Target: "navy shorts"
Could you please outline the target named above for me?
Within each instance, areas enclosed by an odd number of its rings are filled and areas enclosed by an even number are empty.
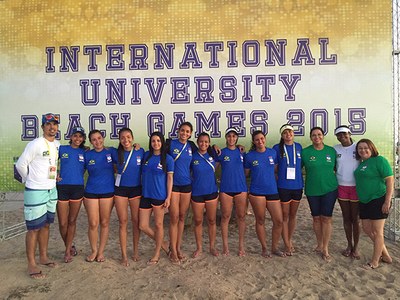
[[[387,219],[388,215],[389,214],[382,213],[382,207],[385,201],[385,195],[379,198],[375,199],[374,199],[367,203],[363,203],[359,202],[359,211],[360,219],[368,219],[372,220]]]
[[[160,200],[149,198],[141,197],[140,202],[140,206],[138,206],[142,209],[150,209],[154,206],[162,206],[165,202],[165,200]]]
[[[312,217],[321,216],[331,217],[333,213],[334,206],[337,198],[337,193],[338,195],[337,188],[336,190],[320,196],[307,196],[307,197],[311,212]]]
[[[115,196],[126,197],[129,199],[135,198],[141,196],[142,192],[142,188],[141,186],[131,187],[119,186],[115,186],[115,190],[114,194]]]
[[[218,196],[218,192],[213,193],[204,195],[194,196],[192,194],[192,201],[196,203],[205,203],[207,201],[213,200],[217,198]]]
[[[76,200],[80,200],[83,198],[84,194],[84,186],[82,185],[57,185],[58,199],[60,201]]]
[[[183,185],[179,186],[177,185],[173,185],[172,192],[187,193],[191,193],[192,189],[192,188],[191,184],[187,185]]]
[[[231,197],[234,197],[242,193],[243,192],[221,192],[219,193],[223,193]]]
[[[100,194],[89,193],[85,192],[84,195],[85,198],[90,199],[95,199],[112,198],[114,196],[114,192],[110,193]]]
[[[280,196],[280,201],[284,203],[288,203],[292,200],[298,202],[301,200],[303,191],[302,189],[291,190],[291,189],[278,188],[279,198]]]
[[[250,193],[251,196],[261,197],[265,197],[265,200],[270,201],[275,201],[279,200],[279,194],[269,194],[263,195],[265,194],[260,194]]]

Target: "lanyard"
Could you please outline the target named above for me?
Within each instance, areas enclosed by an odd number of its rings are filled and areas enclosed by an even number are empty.
[[[286,147],[286,145],[284,145],[284,150],[286,157],[287,163],[288,168],[290,164],[290,162],[288,154]],[[293,143],[293,154],[294,162],[294,166],[296,166],[296,158],[295,143]]]
[[[174,161],[176,161],[180,156],[182,152],[183,152],[187,145],[187,142],[186,142],[181,150],[175,158]]]
[[[133,152],[133,148],[132,148],[126,162],[122,171],[121,174],[122,175],[125,171],[129,163],[131,156]]]
[[[48,150],[49,156],[49,164],[52,165],[51,160],[52,155],[51,152],[51,148],[47,140],[46,139],[45,137],[44,139]],[[55,160],[54,165],[57,165],[57,162],[58,152],[54,159]],[[58,150],[57,148],[56,152]]]
[[[214,172],[215,172],[215,168],[213,164],[208,160],[199,152],[197,153],[210,165]]]

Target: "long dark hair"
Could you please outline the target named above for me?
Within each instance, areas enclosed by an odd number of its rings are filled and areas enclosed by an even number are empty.
[[[211,147],[211,141],[210,135],[206,132],[203,131],[202,134],[201,132],[197,138],[197,146],[199,145],[199,141],[200,137],[204,136],[208,137],[208,140],[210,143],[208,146],[207,151],[208,155],[213,156],[211,157],[215,157],[215,154]]]
[[[144,163],[148,162],[150,158],[154,155],[154,150],[151,144],[151,140],[153,136],[155,136],[159,137],[161,141],[160,158],[160,162],[162,166],[163,172],[165,173],[167,172],[166,159],[167,152],[166,151],[166,146],[165,139],[164,135],[160,132],[154,132],[150,135],[149,142],[149,148],[148,146],[149,151],[149,155]]]
[[[254,143],[255,142],[253,142],[256,135],[260,134],[264,135],[264,137],[266,136],[264,132],[260,130],[255,130],[252,134],[252,144],[250,150],[254,151],[255,149],[256,151],[256,147]]]
[[[121,143],[120,141],[117,149],[118,155],[118,164],[121,165],[124,163],[124,151],[125,151]],[[133,135],[132,130],[126,127],[120,129],[118,134],[120,139],[122,133],[125,132],[129,132],[133,139]]]

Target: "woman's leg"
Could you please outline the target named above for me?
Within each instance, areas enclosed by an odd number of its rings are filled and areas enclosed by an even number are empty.
[[[256,233],[262,247],[262,256],[266,257],[270,257],[270,255],[267,251],[266,235],[265,226],[265,220],[266,202],[265,197],[261,196],[257,196],[249,195],[249,199],[252,207],[255,218],[255,223]]]
[[[300,203],[300,201],[292,200],[290,203],[289,219],[288,228],[288,235],[290,248],[290,252],[292,253],[294,252],[293,239],[294,232],[296,228],[297,222],[297,213]]]
[[[282,222],[283,224],[282,210],[281,206],[280,201],[267,201],[266,205],[269,212],[270,213],[273,225],[272,228],[272,236],[271,251],[272,253],[282,257],[286,256],[285,254],[278,249],[279,241],[282,234]]]
[[[116,196],[115,195],[114,200],[117,214],[119,222],[119,236],[121,252],[121,264],[125,266],[129,266],[127,255],[127,234],[128,212],[128,197]]]
[[[205,203],[199,203],[192,201],[191,201],[193,212],[194,226],[194,230],[196,242],[196,250],[193,252],[192,257],[195,258],[201,255],[202,253],[202,233],[203,217],[205,205]]]
[[[109,225],[110,217],[114,202],[113,197],[111,198],[103,198],[99,200],[100,218],[100,236],[99,249],[96,261],[100,262],[104,262],[105,261],[104,252],[107,242],[109,233]]]
[[[216,239],[216,229],[217,231],[216,222],[216,216],[218,204],[218,198],[214,198],[216,199],[206,201],[205,206],[207,219],[208,227],[208,231],[210,247],[210,253],[214,256],[218,256],[219,254],[218,250],[217,250],[215,245]]]
[[[225,193],[220,193],[219,195],[221,206],[221,232],[223,245],[223,249],[222,254],[225,255],[229,255],[228,234],[228,227],[232,212],[233,204],[233,197],[232,197]]]
[[[59,200],[58,202],[57,200],[57,214],[59,226],[59,230],[65,246],[66,246],[66,240],[68,228],[68,224],[69,206],[69,201],[64,201]]]
[[[342,255],[348,257],[351,255],[353,247],[353,226],[352,219],[351,206],[351,202],[347,200],[338,199],[341,208],[343,220],[343,225],[347,241],[347,248],[342,251]]]
[[[246,191],[234,196],[235,210],[239,233],[239,244],[238,255],[241,256],[245,256],[245,236],[246,226],[245,217],[247,213],[247,195]]]
[[[98,248],[97,244],[98,240],[98,230],[100,217],[99,210],[99,199],[89,198],[84,198],[84,206],[86,210],[88,218],[88,235],[89,241],[91,248],[91,254],[85,258],[88,262],[92,262],[96,259],[98,252]]]
[[[133,233],[133,254],[132,258],[135,262],[138,261],[139,257],[139,247],[138,249],[140,235],[139,224],[139,211],[140,201],[140,197],[141,196],[130,199],[129,198],[129,203],[131,214],[132,225]]]
[[[177,251],[178,229],[179,217],[180,197],[181,193],[177,192],[172,192],[172,194],[169,209],[168,207],[170,219],[169,230],[169,235],[170,243],[169,241],[170,257],[171,261],[176,262],[180,259],[178,259]]]
[[[185,223],[186,216],[190,205],[191,193],[181,193],[180,195],[179,208],[179,218],[178,229],[177,244],[176,248],[178,257],[180,260],[185,259],[185,255],[183,253],[181,249],[183,238]]]
[[[331,238],[332,230],[332,217],[322,216],[321,217],[321,221],[322,241],[322,255],[323,259],[329,262],[331,259],[329,252],[329,243]]]
[[[352,227],[353,245],[351,254],[352,258],[356,259],[360,259],[360,255],[358,251],[358,247],[360,232],[359,208],[359,203],[357,202],[352,201],[351,203],[350,201],[351,219]]]
[[[160,255],[160,251],[163,245],[164,235],[163,220],[164,222],[164,207],[165,206],[162,205],[158,206],[153,206],[154,220],[154,234],[156,245],[155,251],[153,257],[149,260],[149,264],[153,264],[158,262],[159,260]]]
[[[82,198],[78,200],[71,200],[70,199],[69,204],[68,225],[66,239],[65,244],[66,242],[65,258],[64,256],[65,262],[69,262],[73,260],[71,255],[72,251],[73,240],[75,236],[76,228],[76,223],[79,212],[81,207],[82,202]]]

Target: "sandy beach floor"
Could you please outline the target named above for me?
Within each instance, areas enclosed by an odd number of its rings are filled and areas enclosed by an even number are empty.
[[[47,277],[39,280],[31,279],[27,274],[25,253],[24,234],[0,243],[0,295],[2,299],[198,299],[400,299],[400,245],[385,241],[393,259],[393,264],[382,264],[376,270],[366,270],[361,267],[372,256],[372,244],[365,234],[361,235],[360,244],[361,260],[355,260],[342,256],[341,252],[346,246],[339,204],[335,206],[333,232],[330,250],[333,259],[329,264],[314,252],[315,240],[307,202],[302,200],[298,214],[298,224],[294,239],[296,251],[292,257],[282,257],[263,258],[260,254],[261,249],[254,228],[254,215],[247,215],[246,248],[246,257],[237,257],[237,243],[238,231],[235,222],[231,223],[229,227],[230,256],[213,257],[207,252],[195,259],[189,258],[180,265],[173,265],[163,252],[158,265],[149,266],[145,263],[151,257],[154,247],[154,242],[142,233],[140,241],[140,259],[137,263],[130,260],[130,267],[124,267],[119,264],[120,254],[118,235],[118,220],[113,209],[109,238],[106,250],[106,263],[89,263],[84,260],[90,249],[87,237],[87,224],[86,213],[83,206],[79,215],[77,234],[75,240],[79,253],[72,262],[67,264],[63,262],[63,243],[58,231],[58,223],[51,227],[49,247],[49,256],[59,264],[55,268],[41,267]],[[183,250],[188,258],[195,249],[193,229],[189,226],[185,230]],[[204,229],[204,249],[208,250],[208,238],[205,224]],[[219,226],[217,236],[217,247],[221,251],[222,245]],[[269,243],[271,222],[268,214],[266,227]],[[21,210],[17,210],[14,217],[18,223],[22,221]],[[129,228],[129,237],[128,252],[132,254],[131,237],[131,228]],[[168,215],[165,217],[165,237],[167,240]]]

